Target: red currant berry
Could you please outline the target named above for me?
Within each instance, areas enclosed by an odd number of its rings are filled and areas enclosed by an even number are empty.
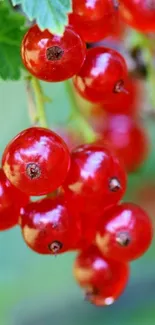
[[[53,191],[59,187],[63,182],[67,174],[70,164],[70,157],[68,149],[66,145],[60,137],[49,129],[38,127],[31,127],[19,133],[7,146],[3,154],[2,161],[3,169],[7,177],[13,185],[30,195],[41,195],[49,193]]]
[[[52,82],[56,82],[65,80],[70,78],[77,73],[80,69],[84,61],[86,51],[85,44],[75,30],[70,27],[66,27],[64,34],[62,37],[56,35],[52,35],[48,30],[42,31],[41,32],[36,24],[29,29],[24,38],[22,43],[21,52],[22,59],[25,66],[30,72],[33,75],[39,79],[46,81]]]
[[[139,93],[140,89],[138,81],[131,77],[128,77],[125,81],[125,87],[126,91],[124,92],[118,93],[116,97],[115,94],[111,94],[110,98],[106,99],[108,100],[104,102],[102,106],[105,111],[106,112],[116,114],[123,114],[133,116],[137,114],[137,108],[139,105],[140,98]]]
[[[74,218],[68,213],[63,196],[59,196],[52,198],[46,198],[42,200],[36,202],[32,202],[27,205],[21,212],[21,218],[20,222],[23,236],[26,243],[31,249],[38,253],[43,254],[57,254],[65,252],[74,248],[79,240],[81,234],[80,229],[80,222],[78,217]]]
[[[72,27],[80,34],[82,38],[85,42],[90,43],[101,41],[104,38],[114,33],[115,28],[118,22],[118,14],[116,11],[115,14],[107,15],[105,15],[102,19],[95,21],[97,20],[84,20],[81,16],[74,14],[70,14],[69,18],[69,22]]]
[[[105,208],[117,203],[122,197],[126,189],[126,175],[123,168],[117,158],[110,153],[105,147],[96,145],[81,145],[74,150],[71,155],[71,167],[63,187],[67,201],[73,215],[75,210],[81,216],[83,231],[83,238],[90,244],[95,235],[98,218],[102,215]]]
[[[79,73],[74,78],[74,84],[76,88],[83,97],[93,102],[97,102],[106,101],[111,95],[115,94],[116,98],[119,93],[124,92],[124,80],[127,76],[127,69],[125,61],[123,57],[118,53],[114,50],[102,47],[98,47],[87,50],[87,54],[86,59]]]
[[[2,169],[0,169],[0,231],[2,230],[6,230],[13,227],[17,225],[20,213],[20,209],[26,205],[29,201],[29,197],[24,193],[23,193],[13,186],[6,177]]]
[[[143,32],[151,32],[155,31],[155,4],[154,0],[122,0],[121,3],[120,8],[120,12],[122,17],[126,23],[130,25],[130,26]]]
[[[73,13],[78,15],[80,16],[85,20],[99,20],[105,16],[107,16],[114,13],[118,8],[119,6],[119,4],[117,0],[73,0]]]
[[[128,280],[129,276],[129,268],[127,264],[115,261],[109,260],[103,256],[95,246],[90,246],[89,249],[82,252],[78,255],[75,261],[73,272],[76,280],[79,285],[84,289],[85,293],[86,299],[92,303],[99,306],[111,305],[121,294],[124,290],[127,285]]]
[[[98,142],[101,144],[108,143],[109,145],[123,162],[125,167],[128,172],[131,172],[137,169],[145,160],[147,158],[149,145],[149,141],[145,130],[136,120],[132,119],[132,117],[124,115],[109,115],[105,120],[105,129],[103,133],[103,138]]]
[[[104,255],[108,258],[113,259],[124,262],[139,258],[150,246],[153,234],[152,225],[151,221],[145,211],[138,206],[134,204],[130,203],[124,203],[107,210],[104,215],[101,219],[99,223],[98,230],[96,237],[96,242],[98,247]]]

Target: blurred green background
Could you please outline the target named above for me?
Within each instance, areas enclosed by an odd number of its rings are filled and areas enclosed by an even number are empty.
[[[75,283],[72,274],[72,265],[75,254],[70,254],[54,257],[40,256],[34,253],[25,246],[21,236],[20,229],[18,228],[9,231],[0,233],[0,325],[99,325],[103,324],[108,325],[155,325],[155,246],[154,242],[151,248],[145,256],[131,265],[131,275],[130,282],[125,292],[115,304],[106,308],[94,307],[83,300],[82,293]],[[27,109],[27,98],[24,83],[20,82],[0,82],[0,123],[1,133],[0,150],[2,154],[4,148],[8,141],[20,131],[30,125]],[[154,188],[155,178],[155,122],[152,120],[147,122],[147,126],[152,140],[152,148],[150,156],[148,160],[140,170],[129,178],[128,192],[125,199],[140,203],[144,206],[155,220],[155,192]],[[47,113],[50,126],[57,124],[61,125],[67,123],[70,111],[70,105],[62,84],[52,85],[44,84],[46,94],[53,98],[53,102],[47,105]],[[149,199],[145,200],[139,194],[147,185],[148,189],[147,195]]]

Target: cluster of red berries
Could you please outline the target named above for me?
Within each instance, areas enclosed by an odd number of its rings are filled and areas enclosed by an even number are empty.
[[[24,65],[33,75],[42,80],[50,82],[56,82],[65,80],[73,77],[73,82],[77,93],[82,97],[95,105],[99,105],[101,109],[108,113],[100,131],[100,142],[108,142],[111,147],[123,161],[128,172],[133,171],[142,164],[147,156],[148,152],[149,143],[147,135],[137,116],[135,97],[137,97],[137,88],[135,80],[128,75],[127,66],[123,56],[115,50],[105,47],[97,47],[86,50],[85,42],[94,42],[102,39],[107,36],[112,34],[112,30],[116,28],[119,17],[127,12],[124,6],[139,6],[135,0],[125,0],[118,4],[117,0],[98,0],[94,1],[80,0],[73,0],[73,12],[69,17],[69,26],[66,28],[63,36],[52,35],[49,31],[40,31],[37,25],[32,26],[24,37],[22,44],[21,52]],[[150,26],[152,20],[147,16],[148,10],[155,17],[154,11],[147,0],[140,9],[145,17],[145,23]],[[134,10],[133,15],[137,12]],[[136,20],[136,17],[131,16]]]
[[[149,137],[147,131],[141,118],[139,117],[141,112],[141,92],[144,92],[144,88],[137,79],[129,75],[126,81],[126,93],[120,93],[116,96],[111,96],[109,102],[105,103],[97,103],[97,104],[86,101],[78,94],[76,88],[74,88],[74,93],[78,108],[86,117],[98,136],[98,144],[107,144],[110,149],[121,159],[128,173],[134,172],[143,165],[148,156],[150,145]]]
[[[127,66],[123,56],[113,49],[102,47],[96,47],[86,50],[86,43],[99,41],[115,32],[116,27],[119,23],[120,15],[130,24],[144,31],[155,30],[155,10],[152,1],[121,0],[119,5],[118,0],[73,0],[73,12],[69,17],[69,25],[65,29],[63,36],[53,35],[47,30],[41,31],[36,24],[30,28],[23,39],[21,50],[22,59],[25,66],[30,73],[39,79],[50,82],[63,81],[73,77],[73,82],[77,93],[83,98],[105,110],[109,114],[106,120],[106,126],[97,141],[91,144],[80,145],[70,152],[62,138],[48,128],[32,127],[21,132],[8,144],[3,154],[0,175],[0,230],[8,229],[19,224],[26,244],[34,251],[40,254],[58,254],[74,250],[80,250],[74,266],[74,272],[77,282],[85,291],[86,298],[91,302],[97,305],[109,305],[117,299],[127,284],[129,273],[129,262],[141,256],[149,248],[153,235],[152,224],[146,213],[139,207],[131,203],[120,203],[126,189],[126,172],[119,157],[123,158],[126,169],[130,171],[136,168],[143,161],[147,151],[147,140],[135,117],[135,105],[136,89],[131,77],[128,76]],[[46,196],[37,201],[31,201],[31,196],[42,196]]]
[[[40,254],[58,254],[74,250],[80,250],[79,254],[75,261],[74,270],[75,277],[79,285],[85,290],[86,298],[91,302],[97,305],[107,305],[112,303],[121,293],[126,286],[129,274],[128,262],[141,256],[148,248],[152,239],[152,224],[146,213],[139,207],[131,203],[120,203],[126,188],[126,174],[119,160],[106,146],[96,143],[79,146],[70,153],[64,141],[55,133],[48,129],[37,127],[31,127],[18,134],[5,148],[2,158],[2,168],[0,172],[0,229],[5,230],[19,224],[26,244],[34,251]],[[45,194],[45,197],[37,201],[30,201],[30,196],[40,196]]]

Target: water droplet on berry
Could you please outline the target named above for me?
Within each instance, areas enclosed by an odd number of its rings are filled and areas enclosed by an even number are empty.
[[[119,232],[121,233],[117,234],[116,239],[117,243],[124,247],[128,246],[130,244],[131,240],[130,236],[128,232]]]
[[[115,192],[119,191],[121,189],[121,185],[118,179],[116,178],[111,178],[109,182],[109,185],[110,191]]]
[[[58,241],[56,241],[52,242],[49,246],[50,252],[51,250],[53,254],[56,254],[62,249],[63,245],[62,243]]]
[[[61,59],[64,53],[64,51],[61,47],[57,46],[53,46],[48,48],[47,48],[46,52],[46,56],[49,61],[57,61]]]
[[[37,163],[31,162],[33,163],[28,163],[26,167],[26,172],[27,176],[31,179],[36,179],[40,177],[41,173],[41,171],[39,165]]]

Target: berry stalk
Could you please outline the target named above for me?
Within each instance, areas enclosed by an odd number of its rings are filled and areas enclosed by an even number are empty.
[[[90,143],[96,140],[97,137],[96,134],[92,128],[81,114],[78,109],[74,96],[71,85],[69,80],[66,80],[64,83],[70,102],[71,108],[71,113],[70,120],[73,126],[74,125],[77,130],[81,130],[82,133],[85,141],[88,143]]]
[[[152,49],[148,47],[144,47],[143,50],[144,55],[147,66],[148,78],[147,76],[148,91],[150,99],[153,109],[155,109],[155,96],[154,92],[155,86],[155,69],[152,56]]]
[[[43,127],[48,128],[47,120],[46,117],[44,103],[45,105],[45,98],[42,87],[41,86],[40,82],[37,78],[33,77],[31,77],[31,83],[33,90],[35,98],[37,114],[36,120],[39,121],[40,126]]]

